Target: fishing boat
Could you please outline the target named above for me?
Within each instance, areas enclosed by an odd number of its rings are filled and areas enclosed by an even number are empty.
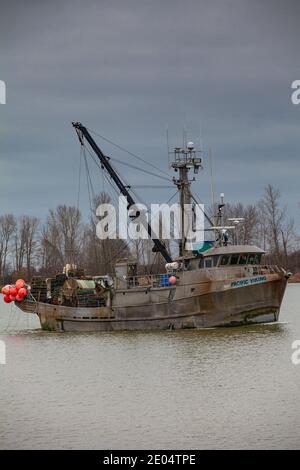
[[[44,280],[40,288],[36,283],[31,285],[31,291],[22,301],[14,303],[21,311],[38,315],[42,328],[57,331],[106,331],[129,330],[164,330],[196,328],[224,327],[277,321],[289,274],[281,266],[264,264],[263,257],[265,251],[256,246],[231,243],[228,233],[235,227],[222,224],[222,213],[224,202],[222,195],[219,205],[215,223],[205,214],[211,225],[210,229],[214,235],[212,240],[198,244],[187,243],[186,232],[182,228],[182,237],[179,242],[179,255],[173,257],[162,240],[153,233],[150,223],[146,223],[146,228],[154,244],[153,250],[161,255],[165,261],[165,272],[154,274],[139,274],[137,263],[134,259],[125,259],[116,261],[114,277],[100,276],[86,278],[76,272],[76,266],[68,265],[64,273],[53,280]],[[175,148],[172,167],[179,176],[173,180],[178,189],[180,206],[190,205],[194,198],[191,189],[192,180],[188,178],[191,173],[197,174],[202,164],[202,159],[191,142],[181,148]],[[108,174],[115,184],[121,195],[125,196],[130,207],[135,204],[129,187],[125,185],[86,127],[75,121],[73,125],[77,133],[81,145],[88,145],[100,162],[101,166]]]

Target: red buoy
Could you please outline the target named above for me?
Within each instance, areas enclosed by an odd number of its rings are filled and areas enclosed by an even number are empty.
[[[18,291],[16,287],[15,286],[11,286],[9,292],[10,295],[15,297],[17,295]]]
[[[27,289],[23,287],[19,289],[18,294],[19,297],[22,297],[22,300],[27,294]]]
[[[16,296],[14,296],[10,294],[9,296],[10,300],[11,301],[15,301],[16,300]]]
[[[173,285],[176,284],[177,278],[176,280],[176,276],[170,276],[169,279],[169,284]]]
[[[19,294],[20,293],[18,293],[15,299],[17,302],[21,302],[24,298],[24,296]]]
[[[25,285],[25,281],[22,279],[18,279],[15,284],[15,285],[18,290],[24,287]]]
[[[10,303],[12,301],[10,297],[11,296],[7,294],[5,295],[4,296],[4,302],[6,303]]]
[[[5,295],[9,295],[10,289],[11,286],[9,285],[5,285],[2,289],[2,294]]]

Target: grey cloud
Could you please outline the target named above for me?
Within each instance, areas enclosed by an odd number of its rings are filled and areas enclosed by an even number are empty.
[[[300,109],[292,105],[290,99],[290,83],[299,77],[298,43],[300,34],[298,24],[300,6],[298,2],[238,0],[198,1],[75,1],[65,0],[60,2],[13,1],[1,6],[0,29],[1,78],[7,82],[7,105],[0,106],[1,212],[8,210],[44,215],[46,209],[60,202],[75,203],[78,172],[78,143],[71,125],[71,120],[79,120],[163,168],[167,168],[165,128],[168,123],[171,144],[180,144],[183,123],[187,122],[190,136],[197,141],[201,124],[205,149],[212,147],[217,184],[220,190],[224,190],[229,200],[239,199],[249,203],[258,198],[265,184],[271,181],[282,189],[291,211],[295,210],[298,197],[299,166],[298,162]],[[205,202],[209,200],[208,170],[200,176],[197,191]],[[120,167],[125,176],[135,183],[142,179],[135,171]],[[107,152],[124,159],[128,157],[102,143]],[[156,191],[155,198],[167,199],[165,191]],[[86,195],[82,205],[87,210]],[[150,176],[145,182],[155,182]],[[146,195],[150,199],[153,195],[148,191]]]

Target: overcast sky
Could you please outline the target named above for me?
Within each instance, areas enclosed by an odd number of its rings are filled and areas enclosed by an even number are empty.
[[[291,104],[291,82],[299,78],[300,3],[296,1],[252,0],[204,0],[166,1],[97,0],[48,2],[12,0],[0,3],[0,79],[7,83],[7,105],[0,105],[0,181],[1,213],[29,214],[44,217],[48,209],[60,203],[77,204],[80,147],[70,121],[79,121],[163,169],[168,171],[165,130],[168,125],[170,146],[182,144],[182,130],[185,125],[189,137],[199,146],[202,136],[204,169],[193,188],[204,202],[210,202],[208,148],[212,150],[216,192],[225,192],[226,201],[252,203],[260,197],[266,184],[271,183],[280,188],[291,213],[299,218],[299,189],[300,107]],[[132,184],[165,184],[160,180],[141,174],[130,168],[118,167]],[[174,193],[174,189],[137,190],[145,201],[164,202]],[[133,164],[138,163],[132,158],[98,139],[106,153]],[[95,190],[106,189],[107,185],[91,164]],[[87,192],[83,173],[80,202],[82,209],[87,213]]]

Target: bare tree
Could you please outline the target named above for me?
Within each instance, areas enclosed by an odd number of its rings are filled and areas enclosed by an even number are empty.
[[[14,257],[15,271],[19,272],[22,268],[24,263],[25,251],[25,233],[24,226],[22,222],[22,220],[18,220],[14,234]]]
[[[37,242],[36,238],[39,221],[36,217],[26,216],[22,216],[18,221],[15,226],[14,235],[14,257],[15,269],[17,272],[22,270],[22,268],[26,268],[27,275],[30,276],[32,271],[33,263],[33,258],[36,253],[37,247]]]
[[[269,247],[268,247],[271,252],[274,253],[275,261],[280,262],[281,240],[282,229],[285,217],[285,208],[281,208],[281,194],[279,190],[274,188],[271,184],[268,184],[265,189],[264,195],[263,196],[259,203],[260,213],[261,218],[263,218],[265,222],[265,227],[267,232],[266,237]]]
[[[64,205],[60,205],[55,210],[51,209],[49,212],[46,223],[42,228],[41,233],[41,255],[43,268],[50,269],[51,272],[61,270],[66,263],[70,263],[79,264],[80,259],[83,246],[84,225],[82,221],[82,217],[80,212],[77,208]]]
[[[48,217],[46,224],[42,225],[40,240],[40,255],[41,261],[42,271],[49,274],[54,274],[62,269],[64,263],[64,259],[63,254],[61,251],[61,243],[59,231],[57,225],[54,220]]]
[[[9,252],[10,244],[12,240],[13,235],[16,229],[16,220],[12,214],[7,214],[0,217],[0,275],[3,281],[7,273],[7,260]]]
[[[114,270],[114,265],[117,259],[130,256],[128,245],[126,241],[122,239],[98,239],[96,231],[96,226],[99,219],[95,216],[98,205],[106,203],[111,203],[111,198],[107,193],[102,192],[95,196],[93,203],[93,213],[90,218],[90,222],[88,227],[85,232],[85,247],[84,251],[86,255],[85,260],[85,265],[91,274],[104,274],[108,273],[112,274]]]
[[[37,243],[38,243],[36,238],[39,225],[39,219],[35,217],[24,216],[21,220],[24,232],[25,244],[25,250],[26,268],[28,276],[31,276],[32,272],[33,264],[33,260],[37,252]]]
[[[236,204],[226,204],[224,211],[224,217],[225,225],[227,225],[228,219],[233,218],[242,218],[243,220],[237,224],[235,229],[231,234],[232,239],[239,244],[252,244],[257,242],[258,234],[258,214],[257,209],[254,205],[250,205],[244,206],[241,202]]]
[[[280,228],[282,241],[283,251],[283,259],[284,267],[287,268],[289,263],[289,258],[288,260],[289,252],[295,248],[294,245],[296,239],[294,219],[292,218],[287,219],[289,220],[284,220]]]
[[[61,205],[54,209],[50,210],[46,221],[39,230],[39,221],[36,217],[24,216],[17,219],[11,214],[0,215],[0,277],[2,281],[10,275],[10,271],[18,272],[25,269],[28,276],[37,271],[46,275],[52,275],[60,272],[66,263],[73,263],[84,268],[91,274],[105,274],[114,272],[114,265],[117,259],[133,256],[137,259],[140,270],[146,273],[163,271],[165,263],[161,256],[152,252],[152,240],[134,240],[128,241],[120,239],[98,239],[96,229],[99,219],[96,215],[96,210],[99,204],[112,203],[109,195],[103,192],[96,196],[93,201],[92,214],[88,223],[84,223],[80,212],[77,208]],[[295,271],[300,269],[300,260],[299,239],[296,234],[294,220],[287,217],[286,207],[282,204],[280,191],[269,184],[265,189],[263,196],[256,205],[227,204],[224,209],[224,222],[227,226],[227,218],[240,218],[244,219],[237,227],[232,238],[240,244],[256,244],[269,252],[269,262],[281,264]],[[168,240],[163,240],[171,251],[172,247]]]

